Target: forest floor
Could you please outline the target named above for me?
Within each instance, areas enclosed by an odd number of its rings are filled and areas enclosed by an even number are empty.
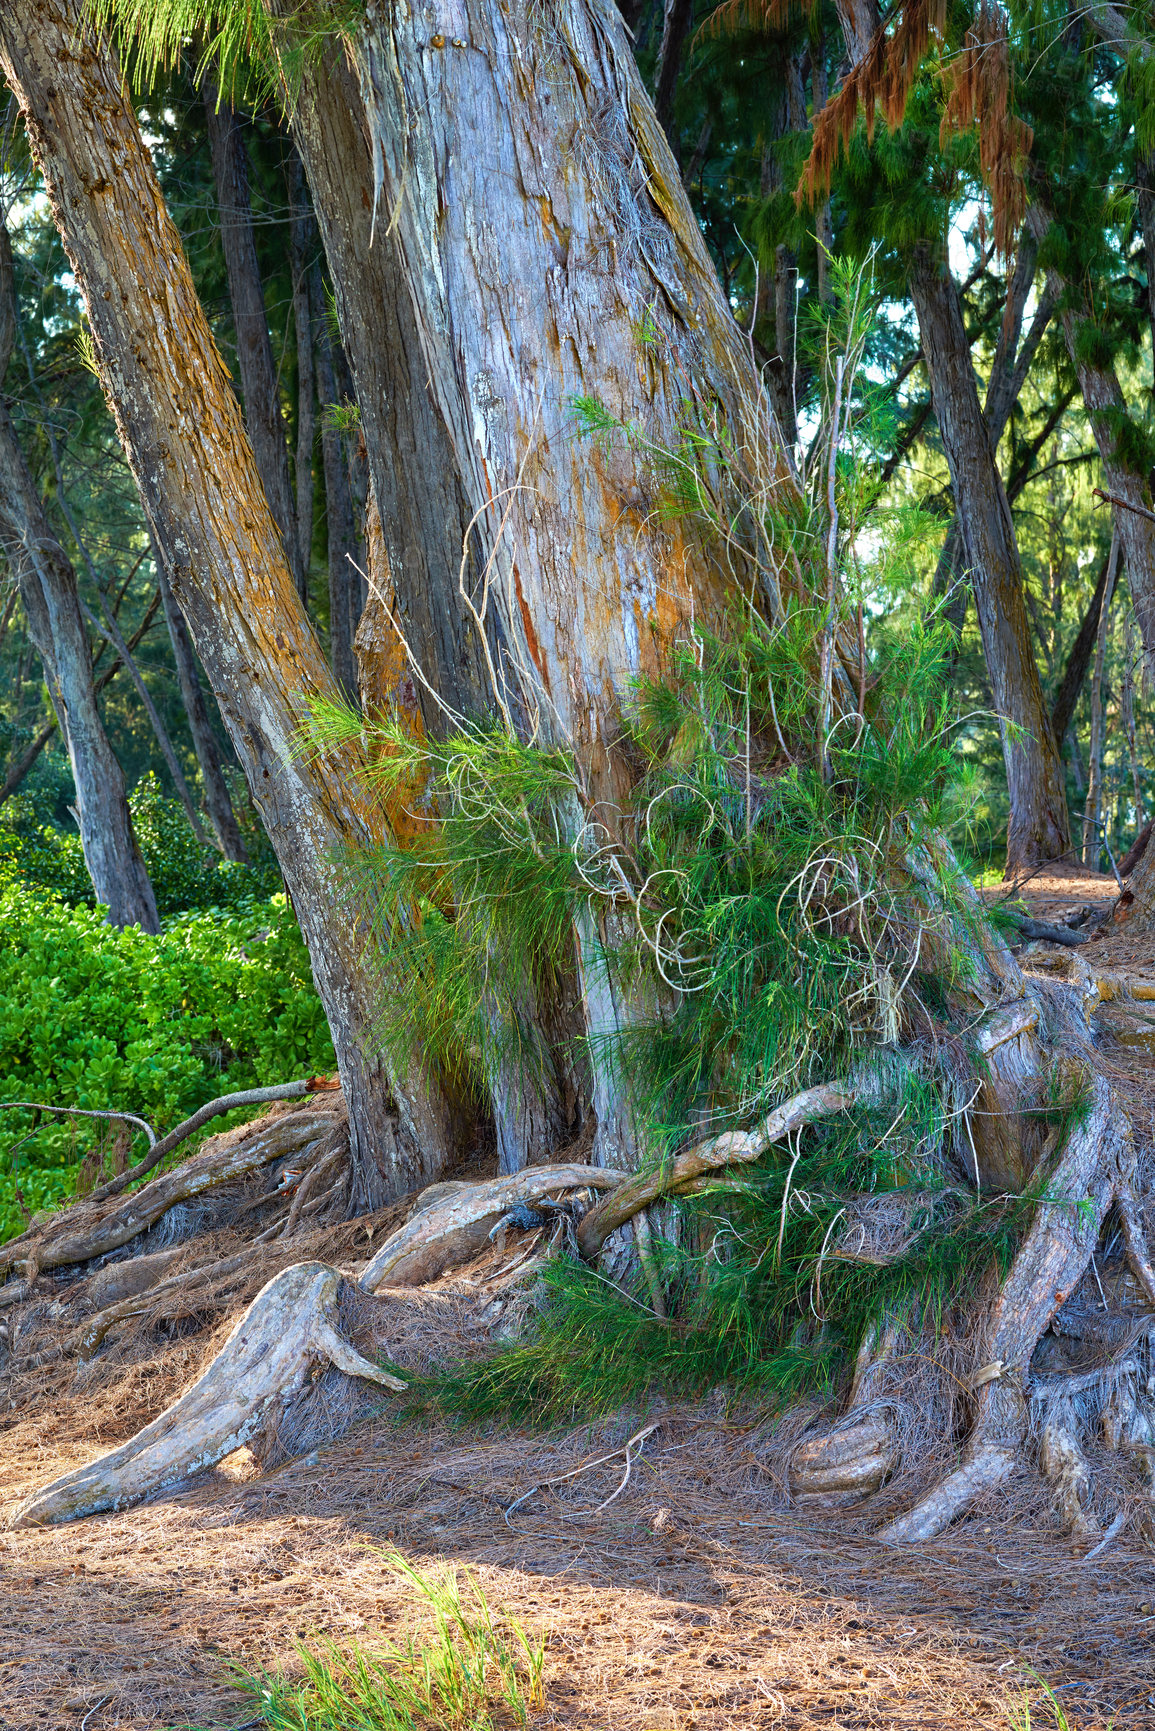
[[[248,1451],[135,1509],[49,1529],[0,1533],[0,1731],[98,1731],[260,1725],[229,1669],[294,1668],[297,1642],[402,1641],[421,1620],[413,1591],[387,1562],[393,1548],[425,1572],[453,1566],[475,1572],[492,1607],[546,1642],[545,1703],[530,1724],[588,1731],[797,1731],[813,1727],[981,1727],[1006,1731],[1060,1724],[1039,1680],[1049,1683],[1072,1731],[1155,1729],[1155,1546],[1128,1532],[1097,1552],[1056,1532],[1037,1480],[996,1494],[936,1544],[891,1550],[870,1538],[867,1521],[791,1507],[777,1477],[773,1414],[716,1393],[706,1400],[545,1432],[398,1418],[381,1405],[334,1443],[261,1474]],[[131,1332],[82,1367],[57,1351],[18,1374],[0,1367],[0,1522],[33,1489],[135,1432],[186,1386],[235,1320],[236,1308],[196,1325]],[[413,1368],[488,1351],[487,1305],[460,1274],[395,1305],[389,1357]],[[397,1209],[285,1242],[281,1263],[318,1256],[354,1271],[401,1214]],[[1031,914],[1050,921],[1114,898],[1114,880],[1074,869],[1022,887]],[[1111,925],[1091,946],[1096,967],[1155,968],[1155,944]],[[38,1304],[48,1317],[82,1303],[86,1279],[60,1285],[42,1276]],[[1150,1057],[1127,1051],[1133,1091],[1155,1103]],[[195,1259],[235,1250],[235,1222],[196,1241]],[[625,1440],[657,1419],[620,1496]],[[612,1457],[559,1485],[544,1482],[617,1450]],[[252,1282],[270,1273],[255,1255]]]

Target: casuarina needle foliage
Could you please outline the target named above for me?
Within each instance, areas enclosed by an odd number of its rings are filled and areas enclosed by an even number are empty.
[[[772,1154],[747,1179],[720,1183],[669,1220],[659,1255],[672,1321],[571,1262],[555,1266],[538,1335],[452,1387],[454,1400],[490,1410],[551,1412],[612,1404],[656,1378],[672,1384],[829,1382],[867,1329],[895,1313],[926,1317],[1009,1256],[1028,1200],[983,1206],[965,1184],[960,1142],[976,1074],[959,1035],[976,958],[993,936],[943,836],[964,792],[952,738],[949,631],[932,615],[900,633],[867,630],[871,599],[890,585],[910,543],[910,527],[872,520],[869,541],[859,532],[873,501],[856,431],[875,405],[854,383],[870,317],[863,275],[844,270],[817,352],[829,381],[824,416],[797,480],[761,472],[691,404],[681,448],[652,454],[665,510],[686,514],[727,556],[753,558],[757,582],[722,630],[695,629],[668,653],[661,676],[637,682],[625,705],[620,753],[632,791],[614,810],[592,802],[579,759],[564,743],[523,742],[502,726],[464,721],[437,740],[330,706],[313,718],[314,745],[363,733],[383,795],[419,819],[406,846],[357,854],[347,861],[352,893],[378,916],[387,1011],[380,1033],[400,1062],[418,1049],[480,1084],[498,1065],[519,1066],[527,1086],[539,1066],[610,1068],[628,1098],[647,1160],[659,1161],[708,1133],[750,1125],[799,1088],[853,1076],[859,1106]],[[540,1014],[522,1018],[522,1005],[564,1004],[594,965],[631,1013],[611,1036],[549,1046]],[[643,439],[585,403],[578,419],[593,437]]]

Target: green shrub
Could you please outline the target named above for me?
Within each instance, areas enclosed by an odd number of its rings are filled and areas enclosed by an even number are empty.
[[[129,797],[134,826],[162,919],[193,908],[240,908],[253,898],[270,896],[280,888],[280,876],[264,833],[246,833],[245,840],[253,863],[248,866],[225,861],[198,842],[179,802],[164,795],[155,773],[150,771],[138,783]],[[70,904],[94,906],[94,897],[78,833],[42,821],[42,804],[13,802],[11,810],[0,813],[0,872],[8,879],[51,891]]]
[[[283,894],[170,917],[159,937],[106,925],[98,909],[68,903],[39,889],[11,882],[0,890],[0,1099],[132,1111],[159,1127],[173,1124],[206,1100],[229,1090],[333,1069],[333,1051],[298,929]],[[67,1194],[77,1163],[103,1133],[90,1121],[58,1118],[40,1126],[18,1151],[13,1145],[34,1127],[31,1113],[10,1111],[0,1120],[0,1240],[21,1228],[13,1187],[16,1158],[26,1207],[49,1206]]]

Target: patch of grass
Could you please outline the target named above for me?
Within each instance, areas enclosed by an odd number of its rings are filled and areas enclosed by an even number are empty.
[[[386,1553],[384,1562],[410,1585],[433,1619],[432,1634],[412,1635],[403,1643],[345,1652],[329,1641],[314,1651],[298,1648],[305,1676],[299,1682],[268,1674],[243,1675],[264,1724],[276,1731],[509,1731],[525,1726],[534,1710],[544,1705],[542,1682],[545,1643],[532,1641],[517,1622],[494,1614],[476,1577],[451,1570],[438,1579],[417,1569],[396,1553]]]

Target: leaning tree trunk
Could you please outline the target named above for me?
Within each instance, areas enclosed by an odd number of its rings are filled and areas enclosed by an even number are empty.
[[[85,861],[98,902],[107,906],[112,925],[136,925],[148,932],[160,931],[155,897],[132,826],[122,770],[110,744],[97,704],[89,642],[81,611],[75,571],[50,526],[4,400],[0,396],[0,536],[18,584],[31,635],[43,662],[46,679],[68,751],[76,795],[76,812]],[[8,234],[0,225],[0,381],[6,369],[16,315]]]
[[[101,374],[156,542],[291,892],[333,1037],[350,1112],[361,1196],[395,1196],[442,1169],[454,1149],[453,1114],[435,1078],[417,1073],[391,1081],[373,1036],[378,1003],[365,933],[342,897],[336,849],[382,839],[381,817],[359,790],[363,759],[351,748],[312,758],[299,745],[313,702],[336,697],[336,688],[300,603],[225,369],[221,364],[117,67],[85,26],[78,0],[20,0],[0,14],[0,62],[25,116],[29,138],[89,313]],[[394,1093],[408,1133],[405,1153],[386,1135]]]
[[[909,277],[937,420],[947,456],[966,560],[971,572],[985,656],[1002,732],[1010,808],[1006,864],[1007,874],[1062,855],[1071,844],[1062,763],[1047,712],[1033,652],[1023,590],[1023,572],[1010,508],[980,406],[957,289],[947,267],[924,245],[916,248]]]

